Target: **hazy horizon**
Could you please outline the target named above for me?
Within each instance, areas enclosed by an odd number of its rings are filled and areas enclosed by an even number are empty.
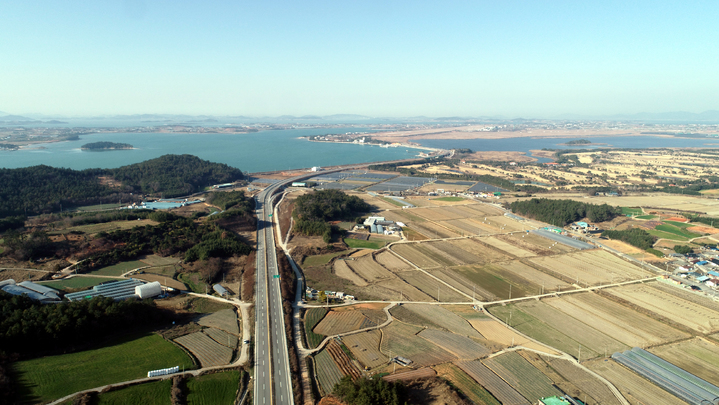
[[[223,1],[205,4],[129,0],[93,3],[39,1],[3,4],[0,22],[0,52],[7,56],[0,64],[0,110],[16,115],[31,114],[81,116],[156,114],[268,117],[347,114],[375,117],[451,116],[553,119],[564,116],[593,117],[686,111],[694,114],[719,109],[719,86],[714,73],[719,57],[715,46],[719,33],[713,26],[719,4],[674,2],[476,2],[443,4],[410,2],[341,4],[334,2],[253,4]]]

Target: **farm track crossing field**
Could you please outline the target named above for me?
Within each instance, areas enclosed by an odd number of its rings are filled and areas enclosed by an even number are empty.
[[[593,293],[582,293],[580,294],[566,295],[559,298],[550,298],[542,300],[547,304],[584,323],[589,325],[630,346],[637,346],[644,347],[685,338],[689,335],[651,318]]]
[[[559,330],[531,315],[515,305],[508,305],[506,306],[496,306],[488,309],[491,313],[503,321],[507,322],[518,331],[540,342],[574,356],[575,358],[579,356],[579,347],[582,345],[578,341]],[[581,350],[582,358],[591,358],[599,356],[599,353],[585,346]],[[510,321],[510,313],[512,317]]]
[[[414,361],[413,365],[418,367],[444,363],[450,361],[455,360],[457,357],[450,353],[430,342],[415,335],[422,329],[397,321],[393,321],[390,325],[383,329],[383,338],[381,344],[381,351],[387,353],[391,351],[393,356],[402,356]]]
[[[434,300],[444,302],[468,302],[470,299],[436,280],[423,272],[418,270],[402,272],[398,276],[409,284],[415,287],[426,294]]]
[[[328,312],[327,308],[319,307],[321,308],[311,308],[306,311],[304,319],[305,334],[309,348],[312,349],[317,347],[321,343],[324,338],[324,336],[313,332],[313,330],[316,326],[324,317]]]
[[[364,296],[376,300],[394,300],[401,299],[405,300],[426,302],[433,301],[431,297],[399,278],[395,278],[390,280],[385,281],[364,287],[360,290]]]
[[[217,373],[204,375],[192,378],[187,380],[187,387],[189,392],[187,396],[187,405],[210,405],[231,404],[235,401],[240,382],[240,372],[233,370]]]
[[[574,287],[563,281],[545,273],[519,260],[514,260],[507,262],[497,263],[503,270],[527,280],[533,284],[543,287],[543,290],[547,292],[561,289],[565,291]]]
[[[719,346],[706,340],[699,338],[694,339],[657,347],[649,349],[650,352],[679,367],[715,385],[719,385]]]
[[[398,272],[410,270],[415,269],[411,265],[407,263],[388,250],[384,250],[375,256],[376,261],[383,266],[389,270],[393,272]]]
[[[374,368],[388,363],[388,356],[379,351],[381,336],[381,332],[377,330],[373,330],[345,336],[341,339],[359,362],[365,367]]]
[[[368,285],[367,281],[354,272],[354,270],[348,266],[346,260],[336,260],[333,264],[333,269],[335,274],[339,277],[347,280],[360,287]]]
[[[600,404],[603,405],[620,405],[620,403],[609,388],[602,381],[583,369],[566,360],[543,356],[542,359],[558,374],[583,393],[589,396],[594,402],[587,400],[588,405]],[[574,396],[579,398],[579,395]]]
[[[236,350],[238,347],[239,340],[237,336],[215,328],[206,328],[201,331],[214,340],[218,343],[223,345],[234,350]]]
[[[606,284],[650,277],[650,273],[605,251],[595,250],[588,250],[564,255],[543,257],[528,259],[531,263],[547,270],[550,274],[557,273],[567,280],[584,285],[591,285]]]
[[[229,308],[227,309],[223,309],[208,315],[206,315],[200,318],[197,323],[203,326],[217,328],[236,335],[239,335],[239,329],[237,311],[233,308]]]
[[[505,346],[520,346],[551,354],[558,354],[553,350],[532,341],[517,333],[505,325],[490,318],[468,321],[472,326],[488,340],[499,343]]]
[[[216,342],[207,335],[201,332],[196,332],[174,339],[175,342],[181,345],[191,352],[200,362],[203,367],[208,367],[229,364],[232,359],[233,350],[228,347]]]
[[[710,309],[661,290],[646,284],[634,284],[606,290],[606,292],[633,304],[641,307],[701,333],[710,333],[719,329],[719,312]]]
[[[160,381],[156,381],[135,385],[104,393],[99,395],[96,404],[99,405],[121,405],[132,404],[155,405],[171,405],[171,390],[172,384],[171,380],[164,380]]]
[[[519,392],[520,394],[533,403],[542,398],[557,395],[563,394],[552,386],[552,381],[545,375],[525,359],[517,352],[509,352],[498,356],[483,360],[484,364]]]
[[[438,305],[414,304],[404,304],[403,307],[417,315],[451,332],[462,335],[481,339],[482,337],[464,318]]]
[[[433,366],[438,375],[448,381],[466,396],[469,400],[478,405],[501,405],[493,396],[467,374],[452,363]]]
[[[332,393],[335,385],[339,382],[343,375],[340,369],[326,350],[323,350],[316,354],[314,358],[315,360],[316,374],[321,390],[326,394]]]
[[[487,348],[471,339],[464,336],[453,333],[431,329],[426,329],[417,334],[421,337],[452,353],[460,359],[467,360],[472,360],[491,354]]]
[[[683,401],[655,385],[648,380],[636,374],[627,368],[609,359],[599,359],[587,363],[585,366],[599,374],[611,382],[632,405],[688,405]]]
[[[354,259],[356,260],[348,260],[344,262],[358,275],[369,283],[394,278],[394,274],[375,261],[373,255],[367,255]]]
[[[478,300],[483,300],[487,301],[495,299],[496,296],[473,281],[465,277],[457,271],[450,269],[432,269],[427,271],[435,277],[443,281],[468,295],[473,296]]]
[[[497,399],[504,405],[530,405],[530,402],[526,399],[516,390],[491,370],[485,366],[482,362],[478,360],[456,363],[460,368],[492,394]]]
[[[190,358],[179,348],[154,333],[127,338],[104,347],[75,353],[51,356],[16,362],[12,367],[17,379],[13,383],[18,389],[20,401],[34,403],[50,401],[79,391],[104,385],[145,377],[148,370],[170,367],[177,365],[191,370],[194,366]]]

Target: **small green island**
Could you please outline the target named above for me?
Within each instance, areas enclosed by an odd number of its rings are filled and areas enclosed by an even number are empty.
[[[118,150],[131,149],[135,148],[132,145],[124,143],[117,143],[111,142],[104,141],[91,143],[86,144],[81,147],[81,150],[95,151],[114,150]]]
[[[580,139],[578,140],[573,140],[566,143],[568,145],[580,145],[591,144],[592,142],[588,140],[584,139]]]

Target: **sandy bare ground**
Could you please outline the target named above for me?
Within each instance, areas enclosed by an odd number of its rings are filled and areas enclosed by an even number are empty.
[[[530,137],[543,138],[547,137],[554,138],[580,138],[628,136],[650,136],[641,134],[641,130],[616,129],[618,130],[606,129],[556,130],[551,130],[531,129],[519,131],[503,131],[491,132],[479,131],[487,125],[479,125],[477,126],[465,126],[458,128],[438,128],[407,131],[398,131],[373,134],[373,138],[389,142],[410,142],[417,139],[500,139],[526,137]]]

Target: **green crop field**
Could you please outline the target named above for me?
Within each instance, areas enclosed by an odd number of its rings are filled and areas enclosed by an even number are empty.
[[[125,388],[105,393],[98,395],[97,405],[119,405],[132,404],[155,405],[171,405],[171,393],[172,381],[168,379],[130,386]]]
[[[635,219],[650,220],[652,220],[658,217],[655,215],[642,215],[640,216],[635,216]]]
[[[305,331],[309,348],[314,348],[321,343],[325,336],[323,335],[317,334],[312,331],[315,326],[322,320],[328,311],[327,308],[310,308],[305,315]]]
[[[644,211],[640,208],[634,207],[621,207],[621,213],[624,215],[642,215]]]
[[[462,201],[465,199],[461,197],[440,197],[442,198],[437,198],[432,200],[436,201],[455,202]]]
[[[51,356],[17,362],[13,366],[20,401],[30,403],[47,402],[82,390],[139,378],[146,377],[147,371],[176,366],[186,369],[194,368],[192,360],[180,349],[158,335],[146,333],[124,338],[104,347],[75,353]]]
[[[672,233],[662,231],[654,229],[655,230],[646,230],[649,234],[658,238],[660,238],[678,241],[687,241],[689,238]]]
[[[128,262],[123,262],[110,266],[105,267],[88,273],[94,275],[119,276],[131,270],[143,267],[147,267],[147,264],[140,261],[126,261]]]
[[[342,251],[321,255],[309,256],[304,259],[302,263],[303,266],[317,266],[324,265],[328,263],[335,257],[347,253],[347,251]]]
[[[187,385],[189,392],[187,399],[187,405],[221,405],[223,404],[230,405],[234,404],[239,386],[240,377],[240,373],[234,370],[218,373],[205,375],[193,378],[188,380]]]
[[[360,248],[379,249],[385,246],[386,242],[377,242],[360,240],[348,238],[344,238],[343,241],[351,248]]]
[[[662,221],[666,224],[669,224],[680,228],[683,229],[694,226],[698,226],[697,225],[689,223],[680,222],[674,221]]]
[[[693,238],[701,236],[701,235],[688,231],[680,227],[674,226],[666,223],[661,225],[656,226],[655,229],[656,230],[669,233],[683,237],[688,238]]]
[[[182,273],[178,275],[178,280],[183,283],[187,285],[193,292],[203,294],[211,290],[210,286],[203,281],[201,275],[196,272],[194,273]]]
[[[37,282],[39,284],[59,290],[75,289],[79,289],[91,287],[107,281],[115,280],[119,281],[121,279],[101,277],[90,277],[77,276],[70,278],[61,280]]]

